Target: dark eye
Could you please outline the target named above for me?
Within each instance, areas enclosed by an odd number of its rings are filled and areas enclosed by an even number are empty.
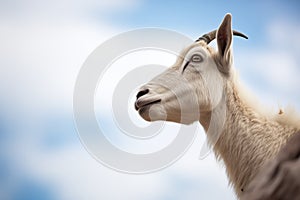
[[[199,63],[203,61],[203,60],[202,56],[198,54],[194,54],[191,59],[192,62]]]

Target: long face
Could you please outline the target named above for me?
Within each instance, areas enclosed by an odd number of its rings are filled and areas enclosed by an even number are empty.
[[[137,99],[135,103],[135,107],[138,111],[142,118],[148,121],[162,120],[188,124],[200,119],[199,118],[199,111],[208,111],[214,107],[219,100],[222,93],[223,84],[223,79],[214,60],[212,50],[210,50],[204,42],[197,42],[184,50],[182,54],[177,59],[176,63],[164,72],[150,81],[150,82],[141,87],[137,95]]]
[[[232,34],[237,32],[232,32],[231,27],[231,15],[226,15],[218,30],[210,33],[208,39],[217,37],[218,52],[213,51],[207,44],[211,41],[207,41],[207,35],[201,40],[186,48],[177,59],[176,63],[163,73],[153,79],[148,83],[141,87],[137,95],[137,99],[135,103],[135,107],[141,117],[148,121],[154,121],[159,120],[170,121],[187,124],[198,121],[201,112],[208,112],[215,108],[223,96],[224,85],[230,76],[230,67],[232,62],[231,49]]]

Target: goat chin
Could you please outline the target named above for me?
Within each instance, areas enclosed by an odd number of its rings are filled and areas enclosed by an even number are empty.
[[[166,121],[178,123],[188,125],[193,123],[194,122],[199,120],[197,114],[189,113],[183,114],[185,113],[180,114],[180,115],[166,112],[165,109],[161,108],[161,106],[153,105],[149,106],[147,106],[143,107],[138,110],[140,116],[145,120],[149,122],[160,121]]]

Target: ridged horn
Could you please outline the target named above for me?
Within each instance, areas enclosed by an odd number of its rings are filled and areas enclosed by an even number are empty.
[[[197,42],[202,40],[203,41],[207,43],[208,44],[216,38],[216,36],[217,30],[213,30],[215,31],[212,31],[208,33],[203,35],[195,41]],[[234,36],[238,36],[242,37],[246,39],[248,39],[248,37],[242,33],[237,31],[233,30],[233,34]]]

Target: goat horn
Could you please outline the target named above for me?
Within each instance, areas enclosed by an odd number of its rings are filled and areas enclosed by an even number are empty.
[[[212,31],[208,33],[203,35],[195,41],[197,42],[202,40],[203,41],[207,43],[208,44],[216,38],[216,36],[217,30],[213,30],[215,31]],[[248,39],[248,37],[242,33],[237,31],[233,30],[233,34],[234,36],[238,36],[242,37],[246,39]]]

